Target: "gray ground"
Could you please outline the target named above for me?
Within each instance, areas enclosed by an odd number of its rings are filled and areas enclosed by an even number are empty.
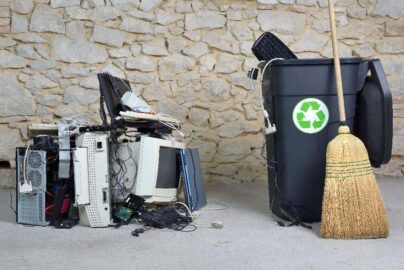
[[[13,214],[9,209],[9,195],[7,190],[0,190],[0,269],[189,269],[358,269],[404,269],[404,179],[380,179],[379,182],[388,210],[391,232],[387,239],[371,240],[324,240],[319,237],[319,224],[315,224],[314,230],[297,227],[286,228],[280,227],[273,221],[268,212],[267,186],[263,183],[214,183],[207,186],[208,199],[217,201],[228,206],[225,210],[211,210],[219,205],[209,205],[201,213],[198,219],[200,227],[197,231],[190,233],[178,232],[167,230],[154,230],[146,232],[138,238],[132,237],[129,233],[137,226],[134,224],[116,229],[112,228],[94,229],[81,226],[77,226],[70,230],[58,230],[48,227],[27,227],[15,224]],[[216,220],[223,221],[224,227],[220,229],[202,228],[211,222]]]

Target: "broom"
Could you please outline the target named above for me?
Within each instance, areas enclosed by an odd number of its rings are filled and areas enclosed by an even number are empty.
[[[326,162],[326,171],[325,184],[322,209],[321,237],[326,238],[349,239],[362,239],[387,237],[388,233],[388,223],[383,201],[370,164],[367,151],[363,143],[357,138],[350,134],[349,127],[345,124],[346,119],[345,112],[340,65],[337,44],[334,4],[332,0],[328,0],[329,6],[330,20],[335,71],[340,121],[341,125],[338,130],[338,135],[327,145]]]

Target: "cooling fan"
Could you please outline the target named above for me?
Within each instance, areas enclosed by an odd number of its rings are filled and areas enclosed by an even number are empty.
[[[28,182],[31,183],[33,192],[34,191],[36,191],[40,190],[44,188],[42,184],[44,181],[45,174],[46,172],[45,168],[46,162],[45,163],[46,154],[44,155],[42,151],[29,151],[28,154],[26,166],[26,177]]]

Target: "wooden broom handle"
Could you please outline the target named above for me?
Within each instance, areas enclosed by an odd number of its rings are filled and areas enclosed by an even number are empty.
[[[339,117],[341,122],[345,122],[346,120],[345,108],[344,103],[343,90],[341,72],[340,62],[337,44],[337,38],[335,18],[334,0],[328,0],[329,6],[329,11],[330,23],[332,38],[332,42],[334,61],[334,67],[335,71],[336,83],[338,101],[339,113]]]

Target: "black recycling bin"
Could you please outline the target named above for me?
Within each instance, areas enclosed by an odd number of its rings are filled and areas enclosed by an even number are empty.
[[[265,69],[263,77],[262,86],[265,108],[268,112],[272,123],[276,125],[277,133],[266,135],[267,159],[269,182],[269,190],[270,206],[273,213],[286,220],[310,222],[320,221],[325,172],[325,165],[326,149],[328,142],[336,136],[339,125],[339,119],[333,59],[291,59],[289,60],[277,60]],[[368,63],[359,58],[341,58],[341,65],[346,113],[348,126],[353,130],[357,95],[358,91],[362,88],[368,71]]]

